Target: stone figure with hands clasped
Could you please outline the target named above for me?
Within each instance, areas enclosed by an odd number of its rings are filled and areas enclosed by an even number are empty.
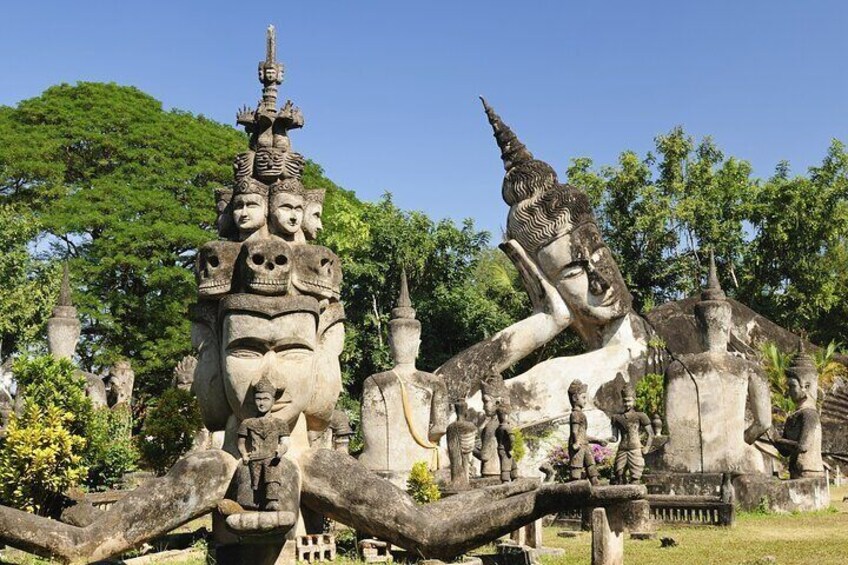
[[[243,420],[238,431],[238,448],[243,464],[248,465],[250,471],[251,487],[254,493],[260,492],[264,486],[264,509],[271,511],[280,510],[280,488],[282,480],[280,462],[288,449],[290,431],[286,422],[269,415],[274,403],[276,390],[267,378],[263,377],[254,387],[254,399],[259,416]]]

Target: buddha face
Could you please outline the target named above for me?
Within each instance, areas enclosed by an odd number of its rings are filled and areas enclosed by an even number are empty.
[[[283,236],[292,236],[299,232],[303,223],[304,217],[304,200],[302,196],[296,194],[285,192],[281,192],[274,195],[272,203],[273,207],[271,215],[271,222],[274,232]]]
[[[787,379],[788,394],[795,403],[799,405],[812,396],[811,393],[811,385],[808,383],[803,383],[797,378],[791,377]]]
[[[323,208],[323,204],[318,202],[307,202],[305,209],[302,228],[305,236],[309,240],[315,240],[323,229],[322,218]]]
[[[272,394],[264,392],[254,394],[254,400],[257,410],[261,416],[269,412],[273,406],[274,402],[274,398]]]
[[[624,397],[623,398],[623,403],[625,411],[629,411],[634,409],[635,403],[635,399],[631,396],[626,396]]]
[[[585,407],[586,403],[586,392],[581,391],[577,393],[569,396],[572,408],[577,409],[581,409]]]
[[[603,325],[626,314],[630,308],[632,299],[609,249],[604,245],[596,224],[590,223],[579,227],[569,234],[561,236],[541,248],[537,254],[537,262],[542,271],[557,289],[571,310],[585,325]]]
[[[232,202],[233,208],[233,219],[241,235],[253,233],[264,226],[266,222],[267,210],[267,203],[265,197],[259,194],[239,194],[234,197]]]
[[[252,411],[253,396],[250,392],[253,385],[266,376],[278,391],[270,409],[274,416],[284,420],[292,427],[311,399],[313,392],[317,338],[317,321],[315,315],[309,312],[292,312],[270,317],[251,312],[234,311],[226,313],[223,321],[221,341],[222,345],[222,365],[225,389],[228,401],[235,414],[241,418],[249,416]]]

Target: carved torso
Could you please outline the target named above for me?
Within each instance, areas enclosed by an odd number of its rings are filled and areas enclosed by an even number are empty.
[[[791,478],[797,478],[820,476],[823,472],[823,466],[821,452],[822,429],[818,413],[815,408],[804,408],[795,412],[787,418],[784,427],[783,438],[798,442],[798,450],[790,454],[789,461],[789,467]]]
[[[642,427],[650,425],[650,420],[646,414],[631,410],[624,413],[613,415],[612,420],[613,426],[617,429],[621,439],[618,449],[627,451],[638,450],[642,448],[640,437],[640,431]]]
[[[569,455],[573,456],[577,452],[573,448],[574,444],[576,444],[580,447],[588,447],[587,434],[587,421],[586,416],[582,410],[573,410],[569,417],[571,436],[568,447]]]

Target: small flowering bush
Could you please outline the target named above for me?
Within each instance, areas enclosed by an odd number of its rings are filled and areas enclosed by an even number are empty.
[[[547,461],[554,469],[557,482],[567,482],[570,478],[570,457],[568,451],[567,445],[560,445],[551,450],[547,457]],[[592,455],[601,478],[611,479],[613,474],[614,453],[613,448],[601,446],[597,444],[590,444]]]

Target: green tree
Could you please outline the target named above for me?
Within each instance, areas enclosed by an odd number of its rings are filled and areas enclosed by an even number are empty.
[[[172,388],[165,391],[149,410],[138,439],[141,456],[146,466],[161,474],[167,472],[181,456],[188,452],[192,446],[196,435],[203,426],[196,398],[188,391],[176,388]]]

